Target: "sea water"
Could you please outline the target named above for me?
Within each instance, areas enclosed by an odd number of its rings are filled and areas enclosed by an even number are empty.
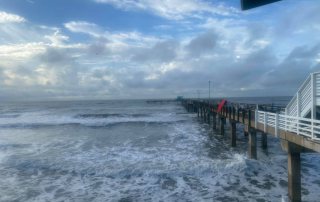
[[[264,150],[258,147],[258,160],[247,159],[247,146],[248,138],[243,135],[243,126],[237,125],[237,148],[230,148],[230,129],[227,123],[225,136],[221,136],[218,131],[212,130],[212,126],[201,121],[196,114],[188,113],[179,103],[171,102],[163,103],[159,102],[149,103],[143,100],[133,101],[66,101],[44,102],[16,102],[0,104],[0,201],[166,201],[287,201],[287,155],[282,150],[278,139],[268,136],[268,149]],[[316,154],[302,154],[302,200],[307,201],[320,201],[320,155]],[[260,145],[260,135],[258,135],[258,145]]]

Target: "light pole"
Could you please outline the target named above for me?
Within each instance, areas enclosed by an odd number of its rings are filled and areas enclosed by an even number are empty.
[[[209,79],[209,101],[210,99],[210,93],[211,81]]]
[[[214,87],[214,81],[212,81],[212,99],[214,99],[214,89],[215,85]]]

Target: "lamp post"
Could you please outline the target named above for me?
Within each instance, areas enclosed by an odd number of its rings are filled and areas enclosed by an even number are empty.
[[[211,81],[209,79],[209,98],[208,103],[210,99],[210,93]]]

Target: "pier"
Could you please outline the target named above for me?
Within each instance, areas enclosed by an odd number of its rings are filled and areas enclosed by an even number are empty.
[[[183,99],[182,103],[188,112],[193,113],[197,113],[198,117],[210,124],[215,131],[218,127],[221,135],[225,135],[225,125],[227,119],[231,126],[230,139],[230,147],[236,147],[236,124],[244,124],[244,135],[249,135],[248,148],[248,156],[252,159],[258,159],[257,152],[257,135],[261,133],[262,145],[263,149],[268,147],[267,135],[271,135],[280,139],[282,149],[288,154],[288,192],[289,200],[295,202],[301,201],[301,169],[300,154],[307,152],[320,152],[320,120],[317,120],[317,110],[320,105],[320,72],[310,74],[310,75],[301,86],[286,107],[277,106],[270,104],[259,105],[240,103],[222,103],[217,100]]]

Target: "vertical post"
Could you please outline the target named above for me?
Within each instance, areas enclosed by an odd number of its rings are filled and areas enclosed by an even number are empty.
[[[300,97],[301,97],[300,94],[300,90],[298,91],[296,97],[297,95],[297,110],[296,125],[296,132],[299,136],[299,119],[297,119],[301,116],[301,112]]]
[[[207,123],[210,124],[210,114],[211,112],[210,107],[207,114]]]
[[[278,137],[278,133],[279,129],[278,131],[279,125],[279,114],[277,113],[275,113],[275,136]]]
[[[245,126],[246,125],[245,122],[246,110],[242,109],[242,122]],[[244,135],[247,136],[248,136],[248,132],[246,132],[245,128],[244,131]]]
[[[245,124],[245,110],[244,109],[240,110],[242,111],[242,123]]]
[[[240,113],[239,106],[237,106],[237,121],[240,122]]]
[[[286,107],[285,110],[285,114],[286,116],[284,118],[285,127],[285,131],[287,131],[287,126],[288,128],[287,123],[287,119],[288,111]]]
[[[231,145],[232,147],[236,147],[236,122],[235,121],[231,121]]]
[[[249,152],[249,158],[253,159],[257,159],[257,145],[256,130],[255,130],[251,128],[249,128],[249,146],[248,150],[249,148],[248,154]]]
[[[251,128],[251,111],[249,108],[248,113],[248,127]]]
[[[213,129],[216,130],[216,114],[214,111],[212,114],[213,123],[212,121],[213,125]]]
[[[317,93],[316,88],[316,81],[315,74],[317,73],[312,73],[311,76],[311,106],[312,107],[311,110],[311,120],[312,118],[311,125],[311,131],[312,139],[314,139],[314,124],[313,120],[316,119],[317,119],[316,114],[316,91]]]
[[[288,153],[288,190],[289,200],[295,202],[300,202],[301,200],[301,166],[300,157],[301,147],[295,144],[285,140],[282,140],[281,143],[282,148]]]
[[[221,117],[220,124],[220,134],[223,135],[224,135],[224,117]]]
[[[263,149],[267,149],[267,133],[262,132],[264,133],[260,134],[262,135],[261,138],[261,144],[263,145],[261,145]]]
[[[259,119],[258,114],[258,104],[256,105],[255,116],[255,128],[259,127],[258,126],[257,124]]]
[[[235,107],[233,105],[232,110],[233,116],[233,120],[235,120],[236,119],[235,114]]]
[[[209,98],[208,103],[210,100],[210,93],[211,81],[209,79]]]
[[[301,114],[300,103],[300,90],[299,90],[296,95],[297,97],[297,103],[296,101],[297,105],[297,115],[299,118]]]
[[[299,152],[289,151],[288,154],[288,193],[290,201],[296,202],[301,201],[301,175],[300,158],[300,154]]]
[[[199,115],[200,111],[199,113],[199,104],[197,104],[197,109],[196,107],[197,111],[197,117],[199,117],[200,113]]]
[[[266,134],[267,130],[267,113],[265,110],[264,117],[264,131]]]

